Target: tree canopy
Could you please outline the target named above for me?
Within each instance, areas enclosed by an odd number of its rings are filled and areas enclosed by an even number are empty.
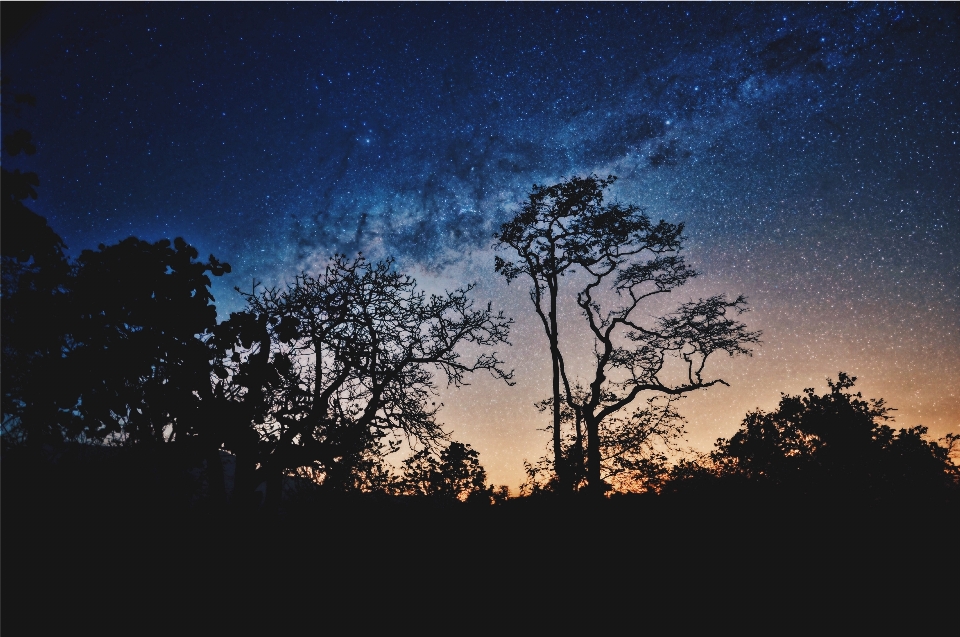
[[[65,255],[66,246],[60,236],[47,224],[46,219],[28,208],[25,203],[29,199],[37,199],[40,180],[36,173],[1,167],[0,175],[0,217],[3,223],[0,238],[0,295],[3,306],[0,340],[2,344],[2,393],[3,429],[6,434],[40,443],[58,437],[61,414],[57,393],[50,387],[50,379],[55,378],[61,361],[61,350],[66,344],[64,333],[67,328],[66,288],[71,268]],[[37,152],[30,133],[21,128],[3,137],[3,150],[9,157]],[[34,104],[32,95],[17,94],[14,105],[3,102],[4,118],[18,114],[22,104]]]
[[[466,501],[484,498],[488,493],[486,482],[486,473],[479,461],[479,453],[467,444],[453,441],[437,454],[429,449],[420,450],[403,462],[402,492],[411,495],[432,497],[437,499]]]
[[[202,337],[217,324],[208,274],[220,277],[231,269],[211,255],[206,262],[197,261],[198,251],[180,238],[149,243],[132,237],[117,244],[81,252],[71,282],[71,307],[74,317],[69,354],[66,358],[69,375],[78,380],[78,402],[74,410],[83,417],[85,434],[93,438],[117,434],[137,441],[158,440],[191,433],[199,403],[210,391],[210,355]],[[100,369],[96,382],[90,382],[82,370]]]
[[[940,442],[926,439],[928,429],[922,425],[896,430],[887,424],[893,420],[890,409],[883,399],[864,400],[860,392],[852,392],[856,378],[840,371],[836,381],[827,378],[829,391],[820,395],[812,388],[805,389],[803,395],[783,395],[777,410],[770,412],[754,411],[746,415],[739,430],[728,439],[719,439],[706,462],[698,466],[684,466],[675,471],[671,489],[686,487],[691,480],[718,479],[730,485],[752,485],[769,490],[825,496],[853,496],[872,500],[900,496],[935,498],[956,493],[960,486],[960,468],[950,458],[959,437],[949,434]]]

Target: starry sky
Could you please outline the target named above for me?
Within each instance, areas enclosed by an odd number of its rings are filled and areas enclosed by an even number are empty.
[[[781,392],[822,391],[840,369],[855,375],[865,397],[882,397],[895,408],[896,426],[927,425],[933,437],[960,431],[960,13],[952,4],[401,4],[63,4],[47,5],[14,42],[3,45],[2,74],[14,90],[35,94],[37,107],[3,120],[4,133],[21,126],[34,132],[38,155],[7,164],[40,173],[40,198],[32,205],[66,241],[72,254],[133,235],[150,240],[178,236],[234,265],[234,272],[213,284],[221,318],[243,306],[233,286],[281,285],[302,270],[317,269],[334,251],[393,257],[429,291],[479,282],[474,296],[516,318],[511,347],[500,353],[519,380],[514,388],[485,377],[456,392],[443,390],[441,418],[455,438],[477,447],[492,482],[517,486],[522,479],[522,461],[545,454],[549,436],[533,402],[549,395],[550,371],[545,339],[520,281],[508,286],[493,271],[492,235],[534,183],[549,184],[573,175],[618,175],[611,197],[643,206],[650,216],[687,224],[687,258],[703,275],[673,294],[676,303],[712,293],[746,294],[752,309],[745,322],[764,336],[752,357],[714,359],[705,370],[730,382],[682,400],[690,449],[708,450],[717,437],[732,435],[747,410],[775,408]],[[570,296],[560,310],[574,374],[592,349]]]

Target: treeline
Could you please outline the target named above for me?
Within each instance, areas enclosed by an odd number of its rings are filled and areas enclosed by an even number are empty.
[[[604,475],[614,492],[700,497],[772,496],[779,498],[811,498],[868,502],[923,500],[960,503],[960,435],[948,434],[936,441],[929,439],[927,427],[891,428],[893,410],[881,399],[864,399],[861,393],[852,391],[856,378],[840,371],[837,381],[827,378],[828,391],[822,395],[807,387],[802,395],[783,395],[777,409],[771,412],[755,411],[747,414],[737,432],[729,438],[717,439],[712,452],[696,454],[671,454],[669,447],[634,447],[632,458],[617,447],[605,458]],[[527,479],[521,487],[521,494],[542,496],[561,492],[549,457],[542,457],[538,463],[526,465]],[[667,403],[654,408],[657,415],[656,427],[646,427],[647,438],[662,435],[669,440],[679,440],[683,433],[683,418]]]
[[[2,443],[5,470],[95,472],[89,464],[127,466],[121,480],[133,484],[130,473],[151,474],[154,484],[180,485],[175,499],[234,509],[277,511],[291,494],[373,494],[488,503],[507,500],[508,488],[489,486],[476,449],[451,439],[438,420],[437,383],[458,387],[475,371],[513,383],[496,348],[507,345],[511,319],[471,300],[472,284],[440,295],[428,295],[391,262],[336,254],[320,273],[303,273],[284,287],[255,286],[243,294],[247,307],[218,322],[210,278],[229,274],[231,265],[199,252],[181,238],[150,243],[133,237],[67,258],[63,241],[25,202],[37,198],[38,175],[2,168]],[[842,372],[825,395],[784,396],[777,412],[747,414],[740,431],[699,458],[678,459],[676,450],[686,431],[675,404],[684,394],[726,383],[703,375],[707,360],[714,354],[749,355],[762,336],[737,319],[748,310],[745,297],[716,296],[682,304],[673,312],[650,318],[644,304],[699,275],[683,261],[684,225],[652,221],[639,206],[605,203],[604,196],[616,179],[592,176],[534,188],[498,233],[496,269],[508,281],[528,281],[531,304],[543,327],[552,364],[552,394],[537,405],[552,420],[550,453],[528,467],[522,496],[601,496],[612,491],[663,494],[759,492],[850,495],[873,500],[905,495],[956,498],[960,476],[950,455],[958,448],[955,435],[929,442],[924,427],[894,430],[888,424],[890,408],[850,392],[855,379]],[[579,307],[595,346],[594,364],[582,381],[568,372],[558,326],[558,308],[566,295]],[[3,137],[4,151],[11,156],[36,152],[30,133],[19,129]],[[681,379],[668,382],[662,370],[673,361],[686,371]],[[411,455],[396,470],[387,459],[406,445]],[[16,96],[16,109],[32,100]]]
[[[59,454],[76,455],[77,443],[136,449],[141,461],[145,453],[177,459],[184,469],[204,465],[204,497],[210,502],[227,502],[222,453],[228,450],[235,459],[230,500],[236,507],[260,506],[258,486],[266,484],[264,507],[275,511],[283,496],[284,481],[296,477],[331,492],[379,492],[463,500],[500,498],[506,492],[489,488],[476,451],[449,438],[436,419],[435,374],[458,386],[470,372],[486,370],[510,383],[492,346],[506,341],[510,320],[488,308],[475,308],[468,295],[470,287],[429,297],[389,263],[337,256],[319,276],[302,275],[286,288],[259,289],[247,294],[248,308],[217,324],[209,279],[231,271],[214,257],[197,261],[197,251],[181,239],[150,243],[133,238],[84,252],[73,262],[64,257],[62,240],[4,185],[4,239],[22,249],[3,252],[3,444],[8,462],[19,456],[36,463]],[[408,438],[421,447],[395,475],[383,461]],[[458,351],[465,342],[480,346],[471,358]],[[4,183],[30,177],[4,172]]]
[[[436,379],[458,387],[472,372],[485,371],[510,384],[511,374],[503,368],[495,347],[506,343],[511,320],[487,307],[474,307],[469,286],[439,295],[428,295],[389,261],[377,263],[337,254],[319,275],[303,274],[282,289],[256,286],[246,294],[247,308],[218,323],[210,281],[231,271],[212,255],[205,260],[182,238],[151,243],[132,237],[67,259],[63,239],[24,203],[37,197],[38,175],[3,168],[2,299],[3,446],[6,469],[77,455],[91,446],[134,449],[139,462],[177,464],[182,470],[203,465],[204,499],[217,504],[227,502],[223,452],[232,454],[229,498],[233,506],[277,508],[292,477],[331,492],[385,492],[461,500],[502,498],[506,490],[489,488],[475,449],[452,440],[437,421]],[[11,156],[36,152],[30,133],[21,129],[4,136],[4,151]],[[384,464],[384,456],[398,450],[402,442],[410,442],[416,451],[396,475]],[[33,98],[20,94],[4,110],[11,115]],[[461,353],[470,344],[473,355]]]

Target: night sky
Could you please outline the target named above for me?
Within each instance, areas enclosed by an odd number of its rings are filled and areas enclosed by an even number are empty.
[[[544,336],[520,280],[508,287],[493,271],[492,235],[534,183],[549,184],[573,175],[619,175],[611,197],[643,206],[651,217],[687,223],[687,257],[703,275],[674,294],[674,304],[713,293],[746,294],[754,311],[743,318],[764,340],[751,358],[717,358],[705,370],[730,382],[682,400],[691,449],[708,450],[715,438],[732,434],[748,409],[774,409],[782,392],[799,393],[847,370],[867,397],[882,397],[897,410],[895,426],[927,425],[935,438],[960,429],[960,16],[957,5],[434,4],[425,5],[49,4],[16,42],[3,44],[2,77],[38,99],[20,120],[4,116],[4,133],[20,126],[32,131],[40,152],[28,160],[4,162],[40,173],[40,197],[32,206],[64,238],[72,254],[133,235],[150,240],[178,236],[235,267],[213,286],[221,318],[243,306],[233,286],[280,285],[302,270],[319,268],[334,251],[392,257],[431,291],[479,281],[475,296],[516,318],[511,347],[501,353],[519,380],[514,388],[484,377],[459,392],[443,391],[441,418],[455,438],[477,447],[492,482],[518,485],[523,463],[547,452],[547,421],[532,405],[549,394],[550,371]],[[574,365],[592,349],[570,296],[561,325]]]

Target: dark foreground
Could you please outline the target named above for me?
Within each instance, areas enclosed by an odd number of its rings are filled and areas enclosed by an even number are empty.
[[[834,634],[956,634],[960,536],[955,507],[929,502],[866,504],[842,500],[710,495],[620,498],[598,502],[515,499],[497,506],[472,507],[380,499],[318,501],[296,513],[277,516],[185,509],[167,501],[139,502],[117,484],[114,497],[91,496],[78,490],[19,487],[5,474],[2,515],[2,635],[202,635],[371,634],[375,635]]]

